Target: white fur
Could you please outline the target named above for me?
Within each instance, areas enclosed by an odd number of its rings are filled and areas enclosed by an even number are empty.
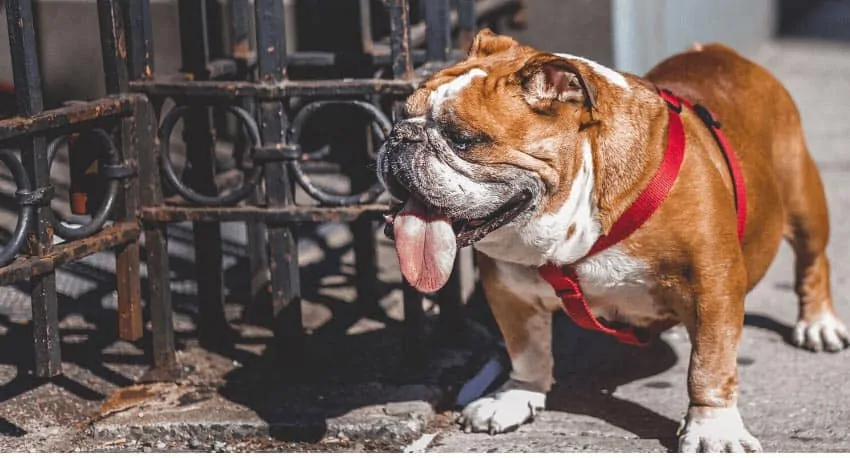
[[[798,321],[794,329],[793,340],[796,345],[804,347],[814,351],[839,351],[846,347],[850,342],[850,333],[845,325],[832,313],[824,313],[818,317],[809,321],[803,320]]]
[[[463,411],[461,421],[466,432],[488,432],[492,434],[504,432],[521,425],[534,417],[536,413],[544,408],[546,395],[539,392],[513,388],[509,388],[497,392],[489,396],[481,398],[468,405]]]
[[[577,60],[589,66],[595,72],[604,78],[609,82],[623,89],[629,90],[630,87],[625,77],[621,73],[602,65],[597,62],[581,57],[563,53],[557,53],[556,55],[563,58]]]
[[[496,204],[499,197],[493,194],[487,187],[482,185],[433,156],[429,156],[427,167],[438,181],[432,184],[441,190],[441,195],[446,197],[446,201],[457,202],[464,201],[473,202],[477,205],[491,205]]]
[[[404,122],[416,124],[425,124],[427,121],[425,117],[423,116],[416,116],[418,117],[413,117],[405,119]]]
[[[690,408],[679,435],[679,451],[685,453],[708,452],[730,452],[761,451],[761,445],[746,429],[736,406],[722,408],[694,407]]]
[[[561,265],[571,264],[584,257],[601,234],[600,226],[597,220],[597,210],[593,201],[594,179],[592,153],[590,143],[586,141],[581,146],[582,160],[580,170],[572,183],[569,196],[561,208],[556,213],[543,215],[523,224],[508,224],[496,230],[480,241],[476,243],[476,248],[495,259],[526,265],[538,266],[551,262]],[[571,224],[575,224],[575,229],[570,237],[566,235]]]
[[[661,312],[650,293],[655,283],[651,272],[644,262],[626,255],[614,246],[575,265],[580,285],[591,309],[595,316],[636,325],[647,325],[658,317]],[[541,304],[547,311],[556,311],[563,306],[561,299],[556,295],[553,289],[539,274],[536,267],[525,266],[507,262],[496,262],[500,282],[517,296],[527,298],[536,303]]]
[[[648,266],[642,260],[628,256],[615,246],[597,254],[578,264],[576,268],[583,293],[586,297],[595,315],[611,321],[625,322],[639,326],[648,326],[660,316],[662,311],[651,294],[651,290],[655,285],[655,280]]]
[[[453,99],[464,89],[471,84],[474,78],[482,77],[486,77],[487,73],[480,69],[475,68],[462,75],[459,76],[452,80],[437,87],[429,96],[429,100],[433,114],[435,115],[439,113],[444,103]]]

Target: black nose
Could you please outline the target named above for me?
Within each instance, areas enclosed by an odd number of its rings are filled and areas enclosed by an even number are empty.
[[[393,130],[392,137],[397,141],[401,143],[421,143],[426,141],[426,136],[424,126],[419,125],[416,123],[403,121],[395,125]]]

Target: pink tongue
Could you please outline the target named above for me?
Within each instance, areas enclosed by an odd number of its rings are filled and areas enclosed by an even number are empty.
[[[427,293],[436,291],[446,284],[452,271],[457,248],[455,234],[449,221],[444,215],[429,209],[412,197],[394,220],[394,229],[395,243],[402,273],[407,281],[420,292]]]

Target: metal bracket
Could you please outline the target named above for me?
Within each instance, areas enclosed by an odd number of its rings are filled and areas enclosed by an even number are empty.
[[[134,165],[123,163],[121,164],[103,164],[99,166],[99,172],[105,179],[122,179],[132,177],[138,174],[137,169]]]
[[[52,185],[47,186],[30,191],[22,190],[17,190],[15,194],[15,199],[18,204],[22,206],[41,206],[48,205],[54,196],[54,189]]]
[[[279,162],[283,161],[296,160],[300,159],[301,153],[301,147],[297,144],[286,144],[280,143],[275,145],[263,146],[258,146],[253,148],[251,159],[255,162],[265,163],[266,162]]]

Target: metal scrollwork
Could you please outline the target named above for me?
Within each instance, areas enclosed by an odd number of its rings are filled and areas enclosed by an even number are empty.
[[[200,194],[185,185],[176,174],[170,154],[170,137],[177,122],[188,113],[192,107],[187,105],[180,105],[170,110],[162,120],[158,133],[161,151],[161,161],[160,166],[164,173],[164,177],[179,195],[188,201],[196,204],[210,206],[228,206],[233,205],[248,197],[261,178],[262,166],[255,165],[246,172],[244,181],[242,186],[222,196],[209,196]],[[226,106],[225,109],[237,117],[244,125],[248,134],[248,139],[254,148],[262,145],[258,127],[252,116],[245,110],[236,106]]]
[[[389,134],[392,128],[392,123],[383,112],[375,106],[366,102],[354,100],[344,101],[316,101],[304,106],[293,120],[290,130],[289,144],[298,144],[305,124],[316,112],[326,107],[344,105],[357,107],[373,118],[373,130],[378,139],[377,144],[382,143]],[[370,203],[377,199],[384,191],[383,186],[377,182],[362,193],[351,195],[341,195],[329,192],[314,185],[302,168],[298,160],[289,160],[288,163],[296,181],[310,196],[323,204],[333,206],[341,206]],[[314,153],[304,153],[300,155],[300,160],[315,160],[323,158],[327,153],[323,148]],[[370,158],[374,158],[370,152]]]
[[[35,217],[35,209],[39,202],[33,200],[27,201],[28,197],[33,195],[30,180],[23,166],[13,151],[5,149],[0,149],[0,161],[8,168],[12,175],[17,188],[16,197],[20,206],[19,215],[15,229],[10,241],[0,252],[0,266],[8,264],[16,255],[21,249],[25,242],[28,229]]]
[[[89,222],[79,227],[68,226],[53,213],[53,225],[55,234],[66,240],[75,240],[93,235],[101,230],[113,211],[119,191],[119,181],[130,174],[117,172],[123,171],[118,152],[110,134],[102,129],[93,129],[80,135],[94,135],[99,140],[101,148],[99,149],[103,154],[99,168],[99,175],[109,180],[107,191],[101,204]],[[63,135],[52,140],[48,145],[47,150],[48,160],[51,167],[59,148],[68,143],[68,135]]]

